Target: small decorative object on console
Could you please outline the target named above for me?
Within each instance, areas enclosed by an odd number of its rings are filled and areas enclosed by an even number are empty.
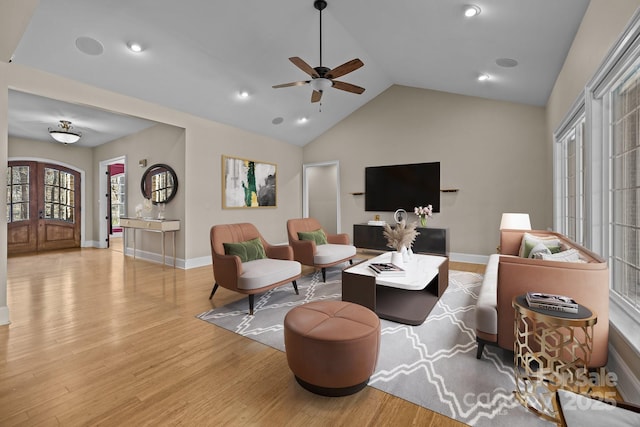
[[[425,207],[421,206],[417,207],[414,208],[414,211],[415,215],[419,216],[421,225],[425,228],[427,221],[427,217],[432,217],[433,208],[431,204],[430,204]]]
[[[161,219],[165,219],[165,212],[166,204],[164,203],[159,203],[157,204],[158,210],[157,218],[163,220]]]
[[[548,310],[565,312],[570,313],[578,313],[578,304],[576,301],[569,297],[561,295],[550,294],[535,292],[528,292],[526,295],[527,304],[532,308],[538,308]]]

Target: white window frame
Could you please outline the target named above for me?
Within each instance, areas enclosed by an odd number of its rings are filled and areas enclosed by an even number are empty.
[[[573,240],[582,245],[586,245],[585,232],[587,221],[585,217],[585,193],[586,181],[584,160],[586,147],[585,140],[586,121],[584,97],[576,102],[565,119],[554,134],[554,229],[568,236]],[[575,234],[569,231],[569,209],[570,205],[567,151],[567,143],[571,138],[575,139],[576,149],[573,165],[576,177],[573,192],[575,196],[574,204],[575,220]]]
[[[586,117],[586,132],[587,149],[585,153],[585,167],[587,171],[586,190],[586,206],[588,221],[587,229],[590,233],[587,247],[609,260],[611,275],[613,270],[611,262],[613,241],[611,224],[613,216],[613,206],[611,194],[612,171],[610,165],[612,137],[610,127],[612,121],[610,93],[619,83],[622,78],[640,58],[640,8],[634,15],[619,40],[614,45],[593,77],[586,87],[584,97]],[[633,307],[613,289],[610,293],[610,321],[636,351],[640,353],[640,335],[636,333],[640,323],[639,309]]]

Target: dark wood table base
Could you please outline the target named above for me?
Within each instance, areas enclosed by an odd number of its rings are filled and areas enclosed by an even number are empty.
[[[448,286],[448,259],[440,266],[438,275],[422,290],[407,290],[376,284],[376,277],[355,273],[351,273],[346,268],[342,273],[342,300],[362,305],[374,311],[380,318],[414,326],[422,324]]]

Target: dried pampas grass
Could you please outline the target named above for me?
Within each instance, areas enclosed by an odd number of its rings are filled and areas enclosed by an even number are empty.
[[[414,242],[419,233],[416,229],[417,223],[415,222],[407,224],[402,220],[394,229],[387,224],[385,224],[383,234],[387,241],[387,246],[396,250],[399,251],[404,247],[410,248]]]

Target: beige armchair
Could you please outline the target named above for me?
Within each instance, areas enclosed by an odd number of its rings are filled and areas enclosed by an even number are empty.
[[[293,260],[293,251],[291,247],[286,245],[271,245],[266,242],[254,225],[247,223],[216,225],[210,229],[210,240],[215,283],[210,295],[209,300],[213,297],[219,286],[244,294],[248,294],[249,304],[249,313],[253,316],[254,295],[291,282],[297,295],[298,291],[296,281],[301,275],[301,266],[299,262]]]
[[[302,264],[321,269],[323,281],[326,281],[326,268],[334,266],[349,261],[352,265],[356,252],[356,247],[349,244],[349,238],[346,233],[336,234],[326,234],[317,220],[313,218],[301,218],[297,219],[288,219],[287,224],[288,238],[289,244],[293,249],[294,259]],[[301,239],[299,233],[316,234],[324,234],[326,241],[308,240]]]

